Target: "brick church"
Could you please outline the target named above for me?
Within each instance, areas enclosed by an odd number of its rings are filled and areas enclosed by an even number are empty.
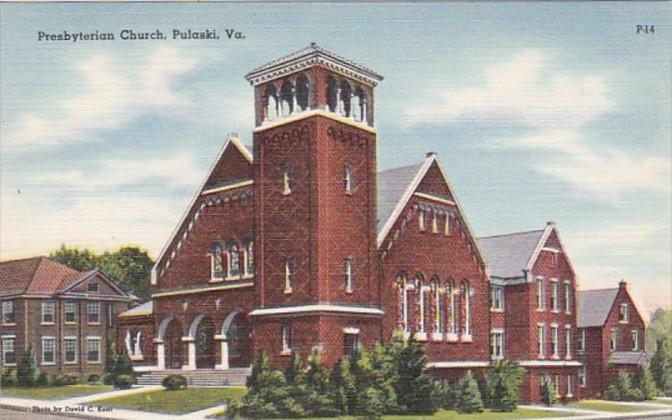
[[[285,366],[293,350],[307,356],[316,346],[329,366],[361,345],[370,347],[379,341],[388,341],[396,329],[424,343],[433,375],[452,383],[467,371],[485,368],[495,359],[505,358],[519,361],[527,370],[522,400],[538,400],[540,381],[555,380],[562,399],[578,398],[578,362],[576,358],[576,278],[553,223],[540,230],[476,239],[437,155],[430,153],[415,165],[377,172],[374,91],[382,75],[313,44],[256,69],[244,76],[254,88],[256,118],[251,152],[234,133],[229,135],[206,178],[160,254],[152,273],[153,300],[121,315],[119,332],[138,370],[227,371],[249,367],[254,354],[266,352],[275,366]]]

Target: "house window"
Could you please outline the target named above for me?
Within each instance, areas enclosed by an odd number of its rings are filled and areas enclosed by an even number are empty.
[[[612,329],[610,333],[609,340],[609,346],[611,352],[615,351],[617,347],[617,330],[613,329]]]
[[[445,316],[443,308],[441,294],[442,291],[438,280],[433,281],[434,293],[434,324],[433,329],[435,334],[442,334],[445,329]]]
[[[65,323],[71,324],[76,322],[76,319],[77,303],[73,301],[66,301],[64,305],[65,319]]]
[[[100,363],[100,355],[101,339],[98,337],[94,337],[92,338],[87,338],[87,344],[86,342],[87,352],[87,362],[92,363]]]
[[[293,267],[292,260],[289,258],[285,258],[285,288],[284,292],[287,293],[291,293],[293,289]]]
[[[456,296],[454,284],[450,281],[447,286],[447,290],[448,308],[449,311],[448,316],[449,316],[448,323],[448,333],[453,335],[457,333],[457,328],[456,305]]]
[[[578,341],[577,345],[579,353],[580,352],[585,352],[586,346],[586,330],[582,328],[578,330]]]
[[[87,292],[92,292],[97,293],[99,290],[99,286],[97,282],[89,282],[87,285]]]
[[[42,364],[51,364],[55,363],[55,338],[51,337],[43,337],[41,341],[42,349]]]
[[[41,322],[44,324],[54,324],[55,303],[52,301],[46,301],[41,303],[41,308],[42,318]]]
[[[100,324],[100,301],[87,302],[87,316],[88,324]]]
[[[565,341],[565,356],[568,360],[569,359],[571,358],[572,334],[571,327],[567,324],[565,327],[566,334]]]
[[[557,280],[551,280],[551,307],[552,311],[557,312],[559,311],[558,292],[558,284]]]
[[[240,250],[238,244],[233,244],[230,249],[230,268],[229,277],[236,277],[240,275]]]
[[[14,300],[2,301],[2,324],[14,324],[16,321],[15,317],[15,313]]]
[[[492,285],[491,288],[491,295],[490,299],[491,309],[498,310],[504,310],[504,304],[503,300],[504,298],[504,290],[502,286]]]
[[[566,397],[571,397],[573,396],[572,383],[572,377],[571,375],[567,375],[567,390]]]
[[[15,341],[15,337],[2,337],[2,355],[3,365],[7,366],[16,364]]]
[[[65,337],[64,340],[64,359],[65,363],[75,363],[77,360],[77,338],[73,337]]]
[[[439,233],[438,220],[438,215],[436,212],[432,212],[432,233],[436,234]]]
[[[637,351],[639,346],[638,345],[638,331],[636,330],[632,330],[631,333],[631,339],[632,347],[632,351]]]
[[[466,281],[462,285],[462,292],[464,308],[464,317],[463,334],[466,338],[470,338],[472,334],[471,317],[471,290],[469,285]]]
[[[224,276],[224,269],[223,252],[221,245],[217,244],[212,247],[211,258],[211,278],[221,280]]]
[[[292,339],[291,324],[283,324],[281,332],[282,344],[282,353],[285,354],[291,353],[292,345]]]
[[[620,305],[619,316],[619,322],[628,322],[628,303],[624,303]]]
[[[444,233],[446,236],[450,236],[451,234],[451,216],[448,214],[446,214],[445,219],[445,226]]]
[[[418,220],[419,230],[421,231],[425,231],[426,229],[426,214],[425,210],[421,209],[418,212]]]
[[[579,386],[582,387],[586,387],[587,379],[587,371],[586,366],[580,366],[578,370]]]
[[[552,353],[552,357],[557,358],[558,356],[558,338],[559,340],[558,333],[558,327],[552,324],[551,329],[551,341]]]
[[[571,286],[570,282],[566,281],[564,284],[564,310],[567,314],[571,313]]]
[[[344,354],[350,357],[354,357],[358,351],[359,345],[359,334],[345,333],[344,336]]]
[[[500,330],[501,331],[495,331],[491,332],[491,337],[490,335],[491,343],[490,341],[491,349],[491,358],[499,360],[504,358],[504,348],[503,346],[504,332]]]
[[[246,266],[246,274],[251,275],[255,274],[254,273],[254,245],[253,241],[250,241],[247,245]]]
[[[536,293],[537,309],[542,310],[544,309],[544,287],[543,278],[537,278],[536,281]]]
[[[351,193],[352,191],[352,169],[349,165],[345,165],[344,168],[344,189],[346,193]]]
[[[283,195],[286,195],[291,194],[292,190],[291,170],[289,165],[288,164],[284,166],[283,173]]]
[[[344,276],[345,278],[345,289],[346,293],[352,293],[353,291],[353,283],[352,262],[352,258],[346,258],[344,264],[345,272]]]
[[[537,328],[537,341],[538,357],[540,358],[545,358],[544,339],[545,333],[545,329],[544,325],[538,325]]]

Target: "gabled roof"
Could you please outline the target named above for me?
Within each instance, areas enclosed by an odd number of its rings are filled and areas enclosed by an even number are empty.
[[[109,284],[123,295],[127,294],[96,269],[85,272],[78,271],[45,257],[41,256],[30,258],[0,262],[0,295],[31,294],[49,295],[68,291],[76,285],[94,275],[101,275]]]
[[[578,292],[577,327],[581,328],[586,327],[590,327],[603,326],[605,323],[613,305],[615,299],[619,291],[619,288],[611,288],[609,289],[583,290]]]
[[[351,76],[360,78],[374,85],[383,79],[381,75],[366,67],[358,63],[338,55],[319,46],[313,42],[306,47],[267,63],[261,66],[256,68],[245,75],[245,79],[255,85],[281,76],[285,74],[291,73],[316,64],[325,64],[330,67],[334,67]]]
[[[250,165],[253,164],[253,156],[243,143],[237,137],[236,133],[230,133],[214,161],[207,172],[202,182],[197,189],[191,201],[159,254],[151,271],[151,284],[156,284],[158,277],[158,267],[163,261],[166,254],[175,240],[180,230],[183,226],[196,202],[208,183],[213,172],[217,167],[224,154],[229,147],[234,147],[244,158]],[[239,185],[242,182],[237,181]]]
[[[531,257],[542,238],[545,229],[531,231],[507,234],[478,238],[482,250],[491,276],[502,278],[515,278],[524,276],[523,270],[527,267]]]
[[[454,203],[465,225],[466,231],[472,239],[479,258],[483,261],[483,256],[467,218],[458,200],[442,166],[435,153],[428,153],[426,158],[422,163],[388,170],[378,173],[378,189],[377,193],[378,199],[378,220],[377,224],[378,228],[377,246],[381,247],[393,226],[431,167],[435,163],[448,189],[453,195]]]
[[[647,353],[643,351],[622,351],[620,352],[612,352],[608,360],[608,363],[619,365],[635,365],[644,366],[649,363],[649,358]]]

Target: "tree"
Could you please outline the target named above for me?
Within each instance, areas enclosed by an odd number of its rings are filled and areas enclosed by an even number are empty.
[[[311,353],[308,363],[308,368],[305,374],[306,392],[306,400],[303,406],[308,415],[322,417],[337,415],[338,413],[334,406],[334,402],[331,399],[329,393],[329,375],[322,363],[321,359],[320,350],[316,348]]]
[[[520,390],[522,383],[525,370],[516,363],[504,360],[499,362],[492,368],[488,378],[488,384],[490,399],[490,404],[493,411],[504,412],[510,412],[516,409]]]
[[[330,395],[336,409],[340,415],[348,415],[354,413],[356,402],[356,387],[355,380],[351,372],[349,358],[344,358],[339,361],[333,369],[330,376]]]
[[[650,322],[646,329],[646,350],[648,354],[655,354],[657,347],[657,343],[662,339],[672,339],[672,309],[657,308],[653,314],[652,314]]]
[[[637,373],[633,379],[634,384],[641,392],[643,400],[654,400],[657,396],[657,391],[655,382],[651,373],[648,367],[643,367]]]
[[[478,413],[483,411],[483,405],[480,392],[477,384],[470,370],[469,370],[466,375],[462,378],[458,395],[457,400],[456,408],[459,413]]]
[[[150,286],[150,282],[151,270],[154,264],[153,260],[149,256],[146,250],[140,248],[135,246],[125,246],[111,253],[106,251],[100,258],[100,267],[102,272],[113,280],[123,288],[131,291],[143,300],[149,299],[151,295]]]
[[[616,380],[607,387],[607,390],[605,395],[606,399],[616,401],[625,401],[630,399],[630,393],[632,386],[632,382],[631,375],[625,371],[621,370],[616,378]]]
[[[29,345],[27,350],[23,352],[17,363],[17,381],[19,386],[24,387],[31,387],[35,385],[36,371],[35,355],[31,345]]]
[[[653,378],[659,390],[666,396],[672,396],[672,338],[661,338],[657,344],[657,349],[650,361],[650,367]]]
[[[438,409],[436,393],[432,378],[426,373],[427,365],[427,358],[421,345],[412,337],[408,340],[400,342],[393,339],[391,351],[395,359],[398,378],[394,387],[397,397],[398,406],[401,411],[411,414],[434,414]]]
[[[395,382],[398,380],[398,376],[392,352],[386,347],[377,342],[371,354],[371,358],[372,374],[371,381],[374,388],[380,391],[381,402],[384,413],[392,413],[398,411],[397,396],[394,386]]]
[[[50,259],[51,259],[67,266],[75,270],[84,272],[95,269],[98,265],[98,256],[90,250],[86,249],[81,250],[75,247],[69,247],[64,244],[61,244],[60,248],[51,251],[49,255]]]
[[[300,355],[297,351],[293,351],[291,357],[290,362],[284,372],[285,378],[288,385],[298,385],[302,380],[302,374],[303,376],[302,367],[302,363]]]

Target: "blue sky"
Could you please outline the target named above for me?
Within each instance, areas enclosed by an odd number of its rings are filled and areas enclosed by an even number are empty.
[[[478,236],[541,228],[549,219],[556,222],[584,288],[610,287],[624,277],[646,311],[671,303],[671,101],[671,10],[669,2],[527,3],[449,4],[291,4],[1,4],[0,71],[1,106],[0,171],[0,254],[3,259],[46,253],[63,242],[102,251],[130,243],[144,246],[156,257],[229,132],[237,132],[249,144],[253,122],[252,89],[242,77],[250,69],[313,42],[366,65],[386,76],[376,91],[379,169],[418,162],[430,150],[437,152]],[[124,29],[170,33],[171,29],[234,29],[244,32],[245,40],[187,41],[37,42],[37,32],[118,32]],[[655,25],[655,34],[635,34],[637,24]]]

